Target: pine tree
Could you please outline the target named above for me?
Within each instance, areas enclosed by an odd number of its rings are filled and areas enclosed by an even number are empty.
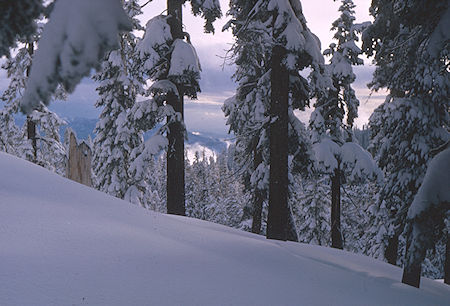
[[[230,1],[230,14],[232,18],[225,28],[231,28],[236,38],[236,42],[231,50],[233,59],[238,68],[234,76],[239,85],[236,96],[225,103],[223,109],[228,118],[227,123],[237,138],[236,145],[236,161],[244,175],[245,188],[253,195],[253,231],[259,233],[261,225],[261,211],[269,195],[269,174],[270,154],[269,127],[275,122],[284,126],[284,143],[293,141],[300,146],[284,146],[294,158],[294,166],[288,168],[287,158],[282,158],[285,171],[285,183],[283,187],[286,201],[288,189],[287,169],[306,170],[310,165],[308,147],[304,127],[293,114],[294,109],[303,110],[308,103],[309,92],[308,82],[297,72],[306,67],[322,61],[317,41],[307,27],[298,1],[237,1]],[[271,93],[278,98],[271,90],[271,77],[271,61],[273,57],[272,48],[277,45],[286,49],[286,54],[281,54],[282,65],[277,65],[286,72],[281,74],[287,80],[288,87],[282,90],[283,95],[289,98],[283,113],[284,119],[277,122],[276,117],[270,117]],[[286,202],[277,204],[283,212],[279,216],[284,216],[284,220],[276,221],[283,227],[287,226],[289,214],[288,204]],[[281,229],[281,238],[285,239],[288,230]],[[272,157],[277,158],[275,152]]]
[[[141,103],[131,110],[130,118],[139,122],[141,130],[147,131],[152,129],[166,118],[166,122],[157,132],[157,137],[135,152],[136,157],[143,154],[144,150],[152,154],[156,153],[155,146],[159,148],[167,148],[167,182],[166,186],[167,212],[171,214],[185,215],[185,178],[184,145],[185,134],[183,102],[184,96],[195,99],[199,91],[200,65],[196,52],[191,43],[189,34],[183,31],[182,24],[182,6],[187,0],[167,0],[168,14],[154,17],[147,24],[144,37],[139,43],[138,47],[143,68],[143,75],[155,83],[145,91],[145,95],[152,98]],[[202,1],[192,0],[191,2],[194,15],[201,15],[206,19],[205,29],[208,33],[213,31],[212,22],[221,15],[219,4],[217,0]],[[149,156],[140,156],[142,161],[149,160]]]
[[[31,143],[26,140],[26,135],[22,134],[20,127],[16,125],[14,117],[19,111],[19,100],[25,87],[27,72],[31,63],[31,57],[27,47],[21,47],[17,52],[16,56],[7,60],[2,66],[3,69],[7,70],[7,76],[10,80],[9,86],[2,94],[1,99],[4,103],[1,113],[0,127],[1,139],[1,147],[2,151],[24,158],[28,155],[27,159],[32,160],[32,152]],[[26,154],[27,150],[30,154]]]
[[[8,59],[2,66],[7,72],[8,77],[11,81],[8,87],[1,96],[1,100],[6,103],[1,113],[2,118],[2,122],[0,123],[2,144],[5,150],[19,157],[29,160],[61,175],[65,173],[66,154],[65,149],[60,140],[60,127],[66,123],[57,116],[57,114],[49,110],[42,104],[38,105],[37,109],[32,112],[27,118],[24,128],[20,129],[15,123],[14,116],[18,114],[20,105],[26,86],[26,82],[28,78],[34,51],[34,47],[43,29],[39,28],[33,36],[29,37],[27,41],[22,41],[23,47],[19,48],[16,55]],[[65,95],[64,91],[58,86],[53,99],[64,99]]]
[[[373,55],[377,66],[373,80],[370,85],[372,89],[386,88],[391,91],[384,104],[375,111],[370,120],[372,132],[372,148],[376,152],[380,166],[385,172],[388,181],[380,192],[379,205],[386,207],[384,216],[380,216],[388,225],[388,232],[383,240],[386,260],[396,265],[399,251],[404,247],[398,243],[408,237],[401,236],[405,226],[407,209],[420,185],[430,158],[431,149],[448,141],[448,115],[449,77],[446,71],[449,48],[449,39],[445,29],[448,18],[448,1],[382,1],[372,2],[370,10],[375,19],[374,23],[363,34],[363,48],[368,55]]]
[[[355,167],[355,160],[345,164],[343,154],[345,150],[359,158],[365,158],[361,147],[354,143],[352,132],[354,120],[357,116],[357,110],[359,102],[351,85],[355,80],[356,76],[353,72],[352,65],[363,65],[363,60],[359,57],[362,52],[356,45],[358,41],[358,34],[365,25],[354,25],[355,6],[351,0],[342,0],[339,9],[341,16],[333,22],[331,30],[337,30],[333,38],[338,42],[330,44],[329,48],[323,54],[331,56],[330,63],[322,73],[331,77],[332,83],[329,88],[317,87],[316,92],[317,101],[315,105],[315,110],[311,117],[310,126],[312,133],[312,139],[320,167],[329,173],[331,182],[331,246],[340,249],[344,248],[341,224],[341,186],[345,180],[345,171],[352,171],[351,167]],[[371,169],[367,169],[367,173],[371,173]]]
[[[210,221],[236,228],[240,227],[243,214],[243,208],[247,199],[243,193],[243,187],[239,181],[234,179],[233,174],[228,167],[226,162],[228,153],[225,151],[218,154],[216,159],[211,158],[209,164],[210,169],[209,173],[210,177],[209,182],[211,199],[215,202],[210,204],[208,208]]]
[[[406,245],[407,249],[403,274],[402,282],[419,288],[421,265],[426,255],[427,249],[434,249],[437,243],[443,240],[448,244],[448,235],[447,220],[450,213],[450,192],[448,186],[450,179],[450,175],[448,171],[450,167],[450,142],[447,142],[443,150],[432,159],[426,172],[424,180],[417,193],[408,211],[407,217],[406,234]]]
[[[189,172],[187,176],[187,186],[188,196],[186,200],[186,214],[187,216],[203,220],[209,220],[208,207],[211,203],[212,199],[210,192],[213,186],[211,187],[208,161],[206,159],[205,152],[201,153],[197,151],[194,158],[192,165],[188,168]]]
[[[296,202],[295,205],[292,205],[299,235],[299,242],[328,246],[330,241],[330,222],[329,218],[331,205],[330,200],[330,190],[327,176],[320,176],[311,178],[302,182],[300,177],[296,177],[297,186],[292,200]]]
[[[373,201],[374,195],[379,185],[373,182],[361,181],[351,182],[342,186],[342,232],[344,249],[352,252],[364,254],[364,250],[371,243],[366,238],[370,216],[367,211]]]
[[[120,49],[110,52],[102,65],[102,71],[95,75],[94,79],[101,83],[97,88],[100,97],[95,107],[101,107],[102,111],[95,129],[96,136],[94,140],[94,169],[97,179],[97,188],[114,196],[145,206],[143,202],[143,193],[146,187],[145,178],[138,176],[131,172],[130,167],[132,160],[131,152],[143,142],[142,132],[136,130],[127,117],[128,113],[135,103],[137,95],[142,92],[142,80],[135,74],[136,54],[136,39],[132,32],[120,35]],[[132,19],[134,29],[138,30],[141,28],[138,21],[135,17],[140,13],[140,7],[135,0],[124,1],[124,8]]]

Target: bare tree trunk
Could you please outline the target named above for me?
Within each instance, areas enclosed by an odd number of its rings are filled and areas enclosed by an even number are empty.
[[[413,222],[406,238],[406,249],[404,269],[403,270],[402,283],[419,288],[420,282],[421,270],[421,266],[426,254],[427,247],[421,243],[420,239],[427,236],[423,234],[427,229],[425,224]]]
[[[450,285],[450,234],[447,233],[446,250],[445,256],[444,273],[444,283]]]
[[[289,216],[288,205],[288,104],[289,76],[286,68],[282,61],[286,54],[286,51],[284,47],[278,45],[272,48],[272,58],[271,63],[272,67],[271,80],[271,101],[270,112],[272,120],[269,133],[270,149],[270,170],[269,193],[269,205],[267,229],[267,238],[287,241],[288,221]]]
[[[27,115],[27,122],[26,120],[27,126],[27,138],[32,141],[33,157],[32,163],[37,163],[37,148],[36,129],[36,125],[34,121],[32,121],[31,117]],[[28,47],[28,54],[32,57],[34,53],[34,44],[29,42]],[[29,77],[31,66],[31,65],[27,68],[26,72],[26,76]]]
[[[27,137],[30,141],[31,140],[33,152],[33,158],[32,162],[35,163],[37,163],[37,148],[36,129],[36,125],[34,121],[33,122],[30,116],[27,116],[27,122],[26,120],[27,128]]]
[[[386,247],[385,253],[385,257],[388,263],[395,265],[397,264],[398,250],[398,243],[399,243],[397,234],[394,234],[394,236],[389,238],[388,240],[388,244]]]
[[[257,189],[254,193],[253,196],[253,205],[252,216],[253,214],[252,223],[252,232],[258,234],[262,233],[261,232],[262,218],[262,210],[264,199],[262,192]],[[253,153],[254,157],[253,161],[254,163],[254,170],[257,170],[256,169],[263,160],[262,158],[262,154],[255,149]]]
[[[331,178],[332,203],[331,204],[331,233],[332,247],[334,248],[343,249],[343,245],[341,227],[341,196],[340,192],[341,184],[341,175],[340,166],[338,162],[338,167]]]
[[[403,269],[402,283],[419,288],[420,283],[421,267],[421,263],[416,263],[409,265],[405,266],[404,271]]]
[[[184,135],[183,120],[184,116],[183,93],[182,85],[176,84],[180,96],[173,94],[168,95],[167,102],[176,112],[181,114],[181,121],[174,122],[169,125],[168,139],[167,166],[167,214],[185,215],[185,176],[184,153]],[[168,15],[170,15],[169,22],[173,38],[183,38],[182,23],[182,0],[167,0]]]

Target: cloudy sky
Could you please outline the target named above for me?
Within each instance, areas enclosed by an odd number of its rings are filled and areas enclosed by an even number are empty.
[[[227,130],[224,117],[221,108],[223,101],[234,94],[235,85],[231,79],[234,68],[224,63],[224,57],[233,42],[232,33],[220,31],[229,17],[224,17],[215,23],[216,31],[215,35],[203,33],[203,20],[199,17],[193,17],[190,13],[190,8],[188,4],[184,10],[184,24],[186,31],[190,33],[192,43],[196,48],[202,67],[201,92],[197,101],[186,101],[185,108],[186,123],[189,131],[205,131],[223,135]],[[320,38],[323,50],[332,42],[333,33],[329,31],[331,24],[339,15],[338,8],[341,1],[325,0],[302,0],[303,9],[309,28]],[[79,117],[96,118],[100,111],[94,108],[94,104],[97,98],[95,90],[96,84],[86,77],[66,102],[54,102],[50,107],[63,117]],[[361,104],[359,117],[356,123],[359,127],[366,123],[373,109],[384,100],[384,96],[376,93],[369,98],[370,93],[366,85],[370,80],[373,69],[370,65],[370,60],[366,60],[367,64],[363,67],[355,67],[355,73],[357,77],[354,87]],[[144,25],[153,16],[163,13],[165,9],[166,1],[155,0],[144,7],[144,13],[140,18]],[[371,20],[368,13],[370,0],[355,0],[357,22],[361,22]],[[0,91],[4,90],[8,83],[5,72],[0,70]],[[221,0],[223,13],[228,10],[228,0]],[[299,115],[303,121],[307,121],[309,111]]]

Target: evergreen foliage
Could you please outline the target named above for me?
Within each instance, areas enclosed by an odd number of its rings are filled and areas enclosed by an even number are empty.
[[[93,77],[100,83],[97,89],[100,97],[95,106],[103,109],[95,129],[96,136],[94,140],[94,172],[97,178],[96,186],[100,190],[122,199],[125,198],[129,201],[143,205],[143,193],[145,189],[145,180],[132,175],[129,170],[132,159],[131,152],[143,142],[143,134],[132,125],[132,121],[127,120],[128,113],[135,103],[137,95],[142,92],[143,81],[136,73],[135,65],[137,64],[136,47],[136,38],[132,32],[120,35],[120,49],[109,52],[107,58],[102,64],[102,70]],[[139,30],[141,28],[135,16],[141,13],[140,7],[135,0],[129,0],[124,3],[124,8],[132,19],[134,29]]]
[[[8,58],[2,66],[7,72],[10,83],[0,98],[5,103],[0,113],[0,149],[9,153],[36,163],[61,175],[65,175],[66,155],[66,151],[61,141],[59,132],[61,127],[66,124],[64,120],[60,119],[57,114],[51,111],[41,103],[30,115],[22,128],[16,125],[15,119],[18,115],[20,106],[26,86],[26,84],[32,62],[32,56],[34,51],[34,47],[38,40],[43,28],[39,28],[34,35],[28,37],[27,41],[21,41],[22,47],[18,49],[15,56]],[[52,99],[65,99],[65,93],[59,86]],[[35,130],[33,133],[33,139],[29,139],[30,134],[27,130],[30,121]]]
[[[354,10],[355,6],[351,0],[342,0],[339,9],[341,13],[339,18],[333,22],[331,30],[336,30],[334,38],[338,43],[331,43],[329,48],[323,53],[331,57],[330,62],[322,71],[319,66],[310,77],[314,79],[319,75],[323,75],[326,82],[317,84],[314,94],[316,98],[315,109],[311,116],[310,123],[311,137],[317,160],[317,167],[320,172],[329,174],[331,179],[331,239],[333,248],[344,248],[341,221],[341,185],[347,180],[359,181],[367,177],[372,178],[379,176],[378,170],[372,162],[369,154],[355,142],[353,135],[353,124],[356,117],[359,102],[351,85],[356,77],[353,71],[352,65],[362,65],[363,61],[360,57],[362,50],[355,44],[359,41],[358,34],[367,24],[355,24]]]
[[[285,61],[289,71],[289,102],[288,111],[290,147],[289,153],[293,162],[290,166],[291,170],[298,171],[306,171],[311,170],[311,154],[304,126],[293,114],[294,109],[303,110],[308,105],[309,91],[308,82],[298,72],[308,66],[323,62],[316,39],[306,26],[306,22],[302,14],[299,1],[230,1],[230,9],[228,13],[232,18],[223,29],[231,29],[235,38],[235,43],[230,51],[233,60],[237,68],[234,78],[238,84],[236,96],[226,101],[223,107],[230,129],[236,136],[236,162],[243,175],[246,188],[253,197],[251,210],[253,210],[253,221],[260,219],[262,208],[268,197],[269,179],[269,126],[272,120],[269,115],[271,90],[270,85],[272,47],[277,44],[285,45],[288,51]],[[259,233],[261,229],[260,221],[253,231]]]
[[[0,4],[0,10],[2,13],[0,17],[0,23],[2,26],[0,30],[0,57],[4,55],[9,55],[9,48],[16,46],[17,41],[28,41],[37,29],[36,21],[43,12],[44,10],[43,0],[17,0],[15,1],[2,1]]]
[[[380,192],[379,201],[379,219],[387,225],[387,232],[383,240],[386,259],[395,265],[399,255],[403,253],[404,245],[398,243],[408,237],[401,236],[406,223],[406,213],[422,181],[427,165],[430,160],[430,150],[448,141],[448,98],[449,94],[448,57],[449,47],[448,26],[449,15],[448,1],[377,1],[372,3],[371,12],[375,19],[374,23],[363,34],[363,48],[367,54],[374,56],[377,67],[370,86],[375,90],[386,88],[391,91],[385,102],[374,113],[370,119],[370,127],[372,131],[372,149],[375,153],[381,168],[385,171],[387,182]]]

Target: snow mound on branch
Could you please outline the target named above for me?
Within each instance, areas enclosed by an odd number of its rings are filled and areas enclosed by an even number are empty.
[[[155,66],[161,59],[159,54],[154,50],[168,49],[168,43],[172,40],[172,36],[170,31],[170,27],[167,22],[167,16],[160,15],[151,19],[147,22],[144,36],[137,45],[137,49],[139,53],[140,58],[144,60],[144,68],[147,70],[152,70]]]
[[[338,163],[341,163],[341,169],[349,172],[349,179],[353,181],[366,178],[380,182],[383,180],[383,174],[376,164],[371,155],[358,144],[353,142],[347,142],[340,146],[328,137],[323,137],[320,142],[313,143],[313,151],[314,151],[317,163],[317,168],[324,172],[331,173],[338,167]]]
[[[317,162],[326,170],[331,172],[335,170],[338,165],[337,158],[340,154],[340,148],[338,144],[331,140],[326,138],[320,142],[313,144],[313,150],[315,154]]]
[[[350,179],[354,180],[365,177],[381,182],[383,179],[383,175],[381,170],[377,166],[374,160],[371,155],[358,144],[353,142],[346,142],[341,147],[341,154],[342,162],[351,170]]]
[[[174,42],[174,51],[173,49],[169,73],[169,77],[179,77],[184,75],[188,71],[200,74],[200,65],[198,57],[196,52],[192,45],[180,39],[176,39]]]
[[[75,1],[69,0],[60,0],[56,2],[49,21],[45,27],[36,52],[27,85],[21,105],[22,110],[27,113],[38,107],[41,101],[47,105],[58,84],[62,84],[69,93],[73,91],[82,78],[89,75],[92,68],[99,68],[100,62],[108,51],[118,48],[119,33],[131,30],[131,22],[124,11],[120,0],[79,0]]]
[[[418,191],[408,211],[408,219],[413,219],[420,216],[424,212],[428,211],[433,206],[446,205],[450,205],[450,148],[448,148],[435,156],[430,163],[421,186]]]
[[[2,265],[0,276],[0,304],[5,306],[20,305],[187,305],[367,305],[393,305],[400,306],[431,305],[436,306],[447,305],[450,298],[450,287],[423,277],[420,290],[400,283],[402,269],[374,259],[334,249],[298,243],[268,240],[261,236],[190,218],[158,214],[102,193],[54,174],[38,166],[0,152],[0,168],[5,175],[0,175],[0,215],[2,219],[0,230],[0,261]]]
[[[175,84],[168,80],[158,80],[152,84],[150,88],[150,92],[157,94],[166,94],[172,93],[176,95],[176,96],[180,96],[177,88]]]

